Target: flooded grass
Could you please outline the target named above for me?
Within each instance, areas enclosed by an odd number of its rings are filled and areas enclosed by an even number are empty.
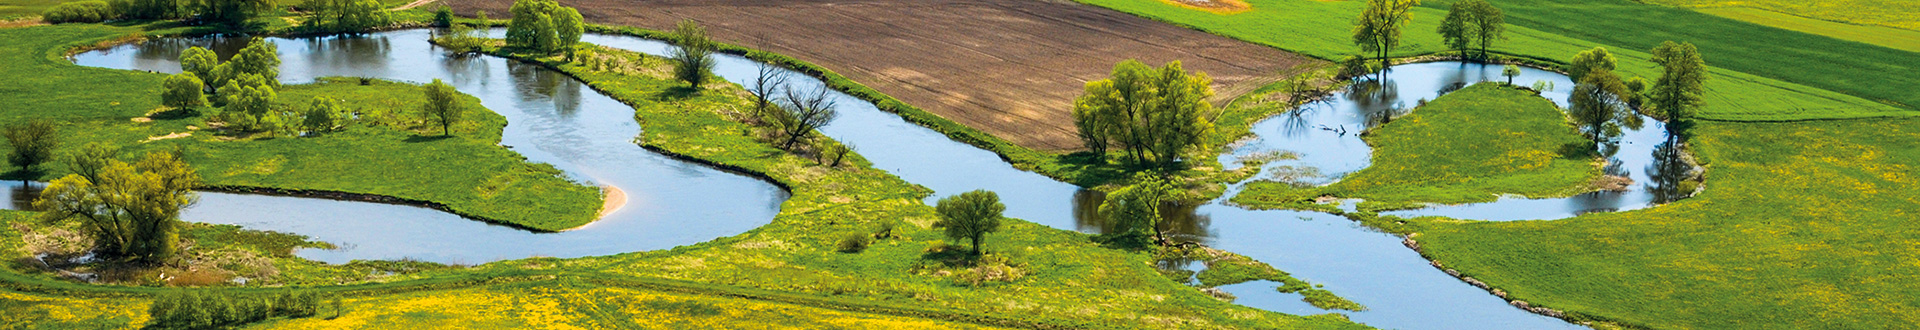
[[[1234,203],[1262,208],[1324,209],[1323,205],[1313,201],[1323,196],[1365,199],[1359,208],[1369,211],[1415,207],[1422,203],[1451,204],[1494,201],[1499,195],[1510,194],[1535,198],[1568,196],[1592,190],[1587,183],[1600,174],[1599,155],[1593,151],[1592,142],[1579,135],[1552,102],[1526,91],[1494,83],[1481,83],[1438,98],[1404,116],[1366,132],[1363,137],[1374,149],[1372,164],[1327,186],[1304,186],[1278,181],[1258,181],[1247,185],[1246,190],[1233,197]]]

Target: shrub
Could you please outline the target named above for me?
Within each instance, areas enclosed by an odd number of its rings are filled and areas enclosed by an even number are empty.
[[[439,27],[451,27],[453,20],[453,15],[450,8],[443,4],[435,11],[432,21],[434,26]]]
[[[882,222],[872,236],[878,239],[889,239],[894,237],[894,232],[897,225],[895,222]]]
[[[865,233],[849,233],[839,240],[837,247],[838,251],[846,253],[858,253],[862,252],[870,245],[872,240],[871,236]]]
[[[117,14],[107,2],[101,1],[80,1],[76,2],[63,3],[47,10],[42,13],[43,20],[50,23],[94,23],[118,18]]]

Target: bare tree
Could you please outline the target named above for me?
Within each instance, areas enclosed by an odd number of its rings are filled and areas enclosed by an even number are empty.
[[[805,92],[789,87],[783,89],[783,97],[777,102],[780,111],[775,111],[769,116],[774,126],[782,131],[786,137],[782,144],[782,148],[790,149],[794,143],[837,117],[836,102],[830,97],[827,89],[821,88]]]
[[[766,63],[761,63],[758,68],[758,73],[752,86],[750,86],[755,101],[754,116],[764,120],[774,107],[778,106],[775,101],[775,93],[785,88],[787,81],[788,71],[774,65]]]

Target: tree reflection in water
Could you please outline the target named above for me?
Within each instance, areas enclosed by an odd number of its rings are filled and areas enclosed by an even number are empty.
[[[1203,244],[1210,244],[1215,235],[1209,229],[1212,220],[1210,215],[1196,213],[1197,209],[1206,203],[1202,202],[1179,203],[1163,206],[1161,212],[1162,219],[1158,225],[1159,229],[1167,235],[1169,240],[1176,242],[1193,242]],[[1103,234],[1111,232],[1113,228],[1108,218],[1099,212],[1099,207],[1106,197],[1106,193],[1095,190],[1083,189],[1075,192],[1073,212],[1076,222],[1076,230],[1081,232]]]
[[[1646,185],[1646,189],[1653,196],[1655,204],[1665,204],[1690,197],[1699,189],[1698,180],[1699,170],[1682,151],[1684,144],[1677,139],[1671,138],[1656,147],[1653,154],[1653,162],[1647,166],[1646,171],[1651,180]]]

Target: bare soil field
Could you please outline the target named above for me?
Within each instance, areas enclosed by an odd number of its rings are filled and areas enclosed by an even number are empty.
[[[1213,77],[1220,101],[1276,79],[1285,70],[1313,60],[1303,56],[1096,7],[1061,1],[1023,0],[562,0],[561,4],[578,8],[589,22],[665,30],[684,18],[702,22],[718,40],[781,53],[818,64],[918,107],[1031,148],[1058,151],[1080,148],[1071,117],[1071,105],[1087,81],[1103,78],[1117,61],[1133,58],[1156,66],[1179,59],[1187,69],[1205,72]],[[493,18],[506,18],[512,0],[448,0],[462,16],[484,9]]]

